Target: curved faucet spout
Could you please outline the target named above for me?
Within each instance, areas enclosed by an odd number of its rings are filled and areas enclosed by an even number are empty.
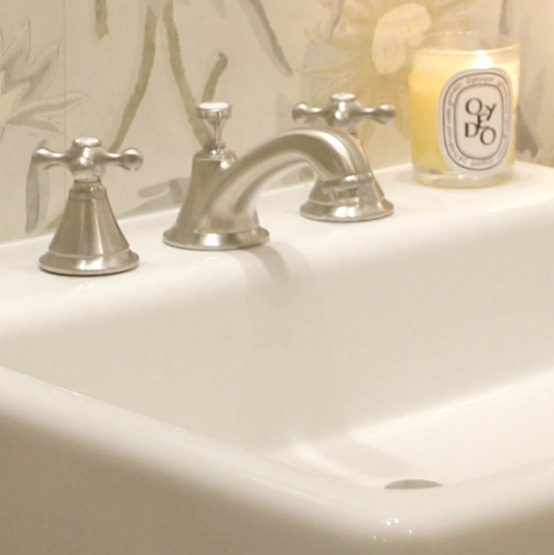
[[[321,181],[337,186],[340,181],[354,181],[372,174],[368,161],[358,142],[345,133],[327,130],[307,129],[299,129],[286,132],[252,149],[224,172],[220,172],[217,178],[218,183],[217,192],[212,199],[211,209],[216,213],[223,215],[232,209],[236,216],[247,217],[254,216],[258,198],[262,191],[280,176],[299,166],[310,166]]]
[[[279,135],[252,149],[230,168],[226,176],[221,178],[227,181],[229,188],[233,188],[233,181],[238,182],[247,174],[275,175],[299,164],[309,164],[323,180],[333,180],[352,175],[368,174],[371,170],[366,157],[359,144],[346,133],[337,131],[305,128],[292,130]],[[240,184],[236,188],[242,188]]]
[[[323,185],[318,194],[329,197],[344,210],[370,202],[376,209],[389,213],[392,209],[376,182],[366,157],[359,143],[347,133],[335,130],[309,129],[291,130],[259,145],[238,159],[224,146],[216,151],[207,149],[200,151],[194,159],[189,193],[174,226],[164,234],[164,239],[168,244],[182,248],[222,250],[249,247],[268,241],[269,233],[259,225],[256,209],[258,196],[278,176],[300,165],[310,165]]]

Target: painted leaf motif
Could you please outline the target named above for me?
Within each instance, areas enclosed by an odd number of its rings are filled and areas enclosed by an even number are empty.
[[[36,58],[30,60],[31,42],[31,29],[29,19],[22,26],[12,42],[3,48],[0,54],[0,136],[4,133],[6,126],[16,126],[50,132],[61,132],[63,128],[62,122],[64,110],[78,102],[80,96],[73,94],[51,98],[44,98],[43,93],[51,82],[58,67],[60,47],[57,41],[44,48]]]

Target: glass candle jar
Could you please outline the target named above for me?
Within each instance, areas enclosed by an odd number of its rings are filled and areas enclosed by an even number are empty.
[[[430,34],[412,51],[412,65],[408,80],[410,123],[413,172],[416,180],[425,184],[450,187],[477,187],[502,183],[510,175],[515,156],[515,134],[519,79],[519,43],[503,35],[490,36],[472,32]]]

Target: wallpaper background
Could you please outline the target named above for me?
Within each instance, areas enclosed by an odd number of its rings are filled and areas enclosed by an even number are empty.
[[[119,150],[133,146],[144,151],[144,168],[136,175],[110,168],[104,179],[114,210],[118,216],[180,204],[186,189],[191,157],[203,140],[204,130],[194,117],[194,104],[207,99],[225,100],[233,104],[233,117],[226,127],[225,140],[239,155],[255,143],[293,126],[289,111],[300,99],[322,104],[333,91],[353,91],[364,104],[393,103],[400,112],[394,126],[365,125],[361,136],[374,168],[409,160],[405,78],[407,73],[406,41],[429,30],[476,28],[514,33],[523,40],[523,67],[518,151],[521,158],[554,166],[554,133],[550,130],[554,107],[554,68],[548,67],[554,48],[548,32],[554,21],[554,6],[547,0],[423,0],[112,0],[2,0],[0,6],[0,242],[48,231],[58,222],[72,179],[61,167],[41,172],[30,166],[31,152],[40,145],[63,151],[77,136],[97,136],[108,149]]]

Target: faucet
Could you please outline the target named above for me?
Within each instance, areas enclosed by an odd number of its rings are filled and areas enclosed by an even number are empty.
[[[137,149],[128,149],[120,153],[106,152],[99,139],[91,137],[76,138],[69,149],[62,153],[39,147],[33,154],[32,163],[45,169],[59,165],[66,167],[73,175],[73,185],[70,190],[66,206],[57,230],[51,242],[47,253],[40,258],[39,264],[41,269],[51,273],[73,276],[93,276],[113,274],[130,270],[136,268],[139,262],[139,256],[132,251],[119,226],[110,205],[106,190],[101,181],[106,165],[117,165],[129,170],[138,170],[142,164],[142,155]]]
[[[164,241],[174,247],[205,250],[224,250],[250,247],[264,243],[269,239],[269,232],[260,226],[256,209],[258,196],[275,178],[295,167],[308,164],[314,169],[318,178],[321,201],[332,203],[331,221],[360,221],[384,217],[392,213],[394,207],[385,198],[371,170],[370,166],[359,142],[347,132],[339,129],[300,128],[285,132],[257,146],[240,158],[227,148],[222,138],[222,128],[231,115],[231,106],[223,102],[205,102],[197,105],[197,115],[205,122],[209,132],[209,140],[193,159],[190,187],[174,226],[164,233]]]
[[[380,104],[375,107],[363,107],[353,93],[345,92],[332,94],[327,104],[320,108],[312,106],[304,102],[298,103],[293,109],[292,116],[295,121],[310,124],[322,119],[327,127],[345,131],[358,141],[358,128],[364,121],[373,120],[384,125],[392,121],[396,115],[396,111],[394,107],[388,104]],[[302,216],[311,219],[327,221],[356,221],[372,219],[373,210],[371,203],[362,203],[349,207],[349,211],[344,213],[341,204],[336,202],[333,196],[333,191],[317,178],[307,201],[300,208]],[[382,216],[389,215],[383,212]]]

